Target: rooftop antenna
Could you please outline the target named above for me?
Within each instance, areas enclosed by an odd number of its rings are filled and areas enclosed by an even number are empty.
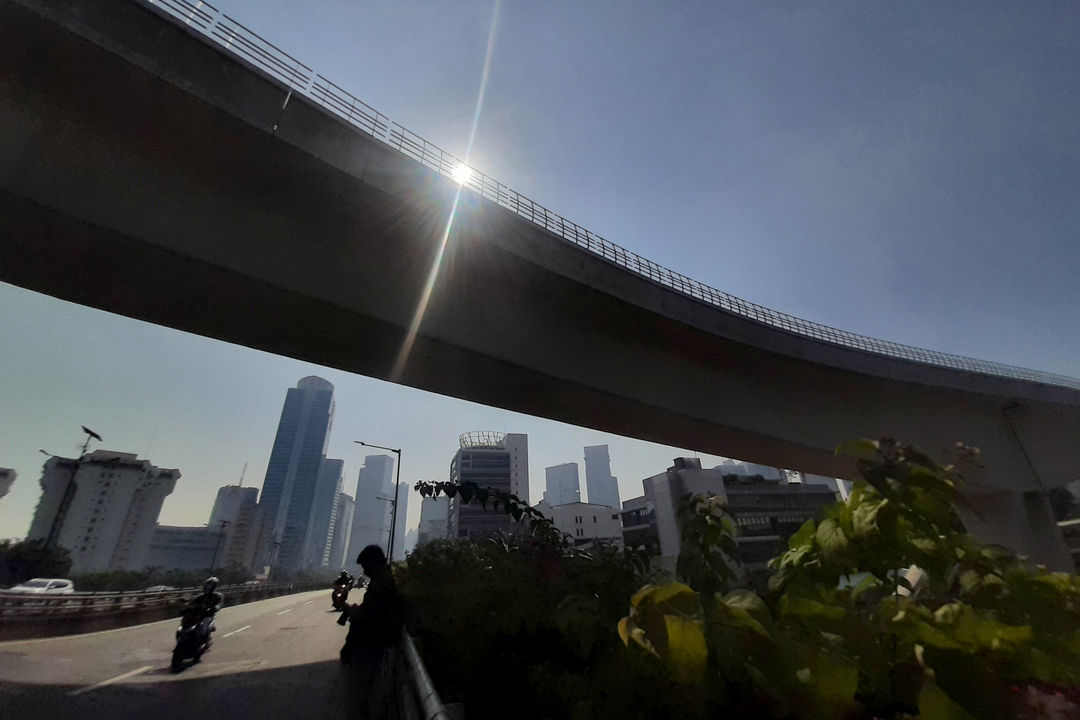
[[[152,433],[145,450],[144,449],[143,457],[144,459],[148,458],[149,453],[153,443],[156,437],[157,428],[155,428]]]
[[[242,487],[248,464],[246,461],[243,466],[243,467],[238,486]]]

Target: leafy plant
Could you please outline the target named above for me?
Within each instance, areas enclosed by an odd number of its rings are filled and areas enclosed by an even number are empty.
[[[700,526],[703,499],[690,499],[696,513],[684,517],[684,555],[679,558],[679,574],[691,583],[648,586],[632,597],[630,614],[618,625],[624,643],[641,647],[700,690],[705,713],[724,710],[794,718],[895,717],[918,713],[925,718],[1014,718],[1028,705],[1058,688],[1080,685],[1080,580],[1073,576],[1034,569],[1004,549],[982,545],[963,531],[954,509],[961,501],[962,465],[976,461],[978,450],[958,445],[958,464],[940,465],[916,448],[885,440],[842,443],[836,452],[854,458],[860,474],[847,503],[830,507],[820,522],[809,521],[790,539],[788,551],[772,562],[774,574],[765,593],[728,589],[734,573],[725,559],[734,540],[731,527],[713,507],[711,524]],[[693,519],[696,543],[685,536]]]

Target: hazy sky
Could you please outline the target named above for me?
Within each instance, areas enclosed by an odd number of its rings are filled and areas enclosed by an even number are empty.
[[[1080,377],[1080,7],[1072,3],[787,3],[525,2],[405,1],[220,0],[226,12],[402,124],[463,156],[476,107],[488,38],[496,17],[489,77],[471,158],[472,165],[600,235],[717,288],[799,316],[867,335]],[[679,451],[457,401],[131,321],[0,285],[0,464],[20,472],[11,494],[0,502],[0,537],[23,535],[38,495],[39,447],[69,455],[84,423],[106,436],[105,448],[137,452],[185,474],[163,511],[162,522],[203,524],[218,485],[235,481],[248,461],[247,484],[261,484],[285,390],[305,374],[319,374],[336,384],[338,408],[330,454],[344,459],[351,487],[363,455],[354,438],[405,448],[404,480],[444,478],[459,432],[483,428],[529,433],[533,499],[540,497],[544,466],[581,459],[582,445],[608,442],[624,498],[641,493],[640,478],[662,470]]]

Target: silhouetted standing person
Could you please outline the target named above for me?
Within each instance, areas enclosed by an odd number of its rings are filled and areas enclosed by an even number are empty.
[[[340,653],[342,664],[355,665],[365,689],[370,695],[374,689],[373,684],[386,649],[397,642],[401,633],[403,618],[402,602],[396,588],[391,569],[381,548],[376,545],[369,545],[360,552],[357,560],[370,580],[360,605],[347,605],[338,622],[343,625],[347,620],[350,626],[345,643]]]

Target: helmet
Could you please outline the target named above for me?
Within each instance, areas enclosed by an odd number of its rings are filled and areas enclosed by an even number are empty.
[[[215,576],[209,576],[204,582],[204,592],[213,592],[219,584],[219,579]]]

